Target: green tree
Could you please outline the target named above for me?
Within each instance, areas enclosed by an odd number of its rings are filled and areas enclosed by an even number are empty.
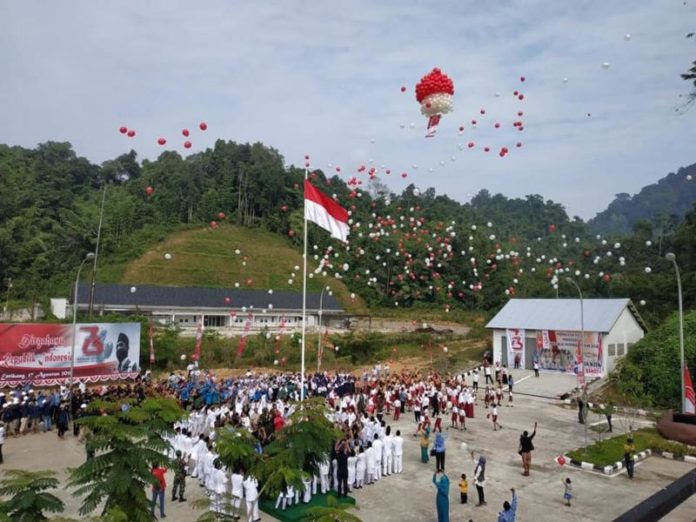
[[[172,398],[149,398],[140,403],[95,401],[90,406],[91,415],[77,421],[91,432],[88,448],[95,451],[97,455],[70,472],[69,485],[78,488],[73,494],[84,497],[79,513],[84,516],[94,511],[104,501],[103,515],[113,508],[119,508],[131,522],[151,521],[146,488],[155,482],[151,474],[151,467],[170,464],[165,452],[170,448],[163,436],[171,434],[171,425],[181,418],[184,412]],[[99,412],[108,413],[103,416]]]
[[[5,477],[0,482],[0,496],[10,496],[10,499],[0,502],[0,521],[25,522],[38,522],[48,520],[44,512],[61,513],[64,509],[64,504],[58,497],[45,491],[57,488],[59,484],[54,471],[38,471],[12,470],[4,471]]]

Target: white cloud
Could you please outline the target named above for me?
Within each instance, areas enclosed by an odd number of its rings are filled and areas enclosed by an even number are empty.
[[[689,3],[663,1],[499,2],[452,1],[435,3],[346,1],[318,2],[214,2],[155,1],[134,3],[81,1],[59,4],[34,1],[7,3],[0,24],[0,111],[6,124],[0,127],[0,142],[30,146],[45,140],[70,140],[78,152],[98,162],[134,147],[146,158],[162,151],[154,142],[161,134],[175,147],[184,142],[179,130],[205,120],[210,124],[207,134],[193,132],[194,151],[212,145],[216,138],[263,142],[279,149],[290,163],[301,164],[304,153],[311,153],[315,166],[342,165],[345,177],[371,158],[392,169],[392,177],[381,176],[396,191],[410,181],[460,199],[482,187],[516,197],[535,192],[565,204],[569,212],[586,218],[605,207],[616,192],[631,192],[694,160],[691,139],[694,113],[679,116],[673,112],[688,85],[678,77],[694,59],[694,46],[684,39],[695,10]],[[413,97],[413,85],[433,66],[439,66],[456,81],[456,112],[445,116],[437,138],[424,139],[425,122]],[[525,131],[519,134],[510,127],[519,105],[525,113]],[[134,141],[121,137],[116,131],[123,123],[138,130]],[[520,105],[510,93],[519,87],[527,97]],[[495,152],[505,144],[512,152],[502,160]],[[477,147],[460,151],[456,145],[475,140]],[[471,130],[470,119],[480,120],[479,128]],[[463,137],[456,132],[461,123],[467,128]],[[406,181],[396,176],[404,170],[410,174]],[[488,143],[493,150],[487,155],[480,149]],[[491,127],[495,120],[504,126],[498,131]]]

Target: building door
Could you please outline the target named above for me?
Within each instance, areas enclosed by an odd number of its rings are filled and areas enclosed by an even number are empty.
[[[504,366],[508,366],[508,349],[507,338],[505,335],[501,337],[501,365]]]
[[[533,361],[536,354],[536,337],[526,337],[525,342],[525,369],[533,369]]]

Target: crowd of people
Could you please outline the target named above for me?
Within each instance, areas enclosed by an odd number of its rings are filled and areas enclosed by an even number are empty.
[[[479,416],[475,410],[482,405],[495,431],[501,429],[499,406],[513,407],[514,379],[504,366],[487,364],[475,370],[443,376],[435,372],[404,371],[392,374],[388,366],[378,365],[358,376],[348,373],[318,373],[308,376],[304,383],[298,373],[255,373],[250,371],[236,377],[221,378],[192,364],[184,371],[172,372],[164,379],[156,380],[147,372],[134,384],[91,386],[78,382],[72,394],[64,385],[52,391],[34,390],[29,385],[0,395],[0,437],[52,431],[55,425],[59,437],[64,438],[70,421],[88,413],[87,405],[97,397],[110,400],[131,399],[141,400],[150,394],[175,398],[187,412],[187,416],[174,426],[170,454],[174,475],[171,502],[185,502],[186,481],[197,481],[211,499],[211,509],[241,519],[243,503],[248,521],[259,520],[259,482],[243,468],[225,469],[218,458],[215,440],[220,427],[246,428],[255,439],[258,453],[262,451],[294,413],[299,397],[323,397],[327,405],[327,416],[343,435],[326,449],[327,459],[319,464],[317,473],[304,479],[303,488],[288,487],[275,498],[275,509],[287,509],[296,504],[310,502],[313,495],[331,490],[342,496],[403,471],[404,436],[418,436],[421,462],[427,464],[434,456],[435,466],[433,481],[437,488],[436,503],[439,521],[448,520],[450,480],[446,473],[446,447],[450,430],[466,430],[468,423]],[[472,479],[478,495],[477,506],[485,505],[486,458],[481,454],[475,461]],[[153,469],[156,485],[153,489],[152,510],[159,505],[161,517],[165,515],[166,469]],[[532,433],[524,432],[520,437],[519,451],[525,476],[529,476],[536,424]],[[506,503],[499,520],[513,520],[517,499],[513,493],[512,503]],[[458,486],[462,503],[468,503],[468,481],[464,473]],[[79,424],[73,423],[73,435],[81,437]],[[411,412],[413,431],[403,421]],[[564,496],[569,495],[571,487],[568,481]],[[393,428],[388,421],[399,424],[399,429]]]

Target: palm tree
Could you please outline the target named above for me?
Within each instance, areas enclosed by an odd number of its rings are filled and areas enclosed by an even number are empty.
[[[44,490],[55,489],[60,482],[55,478],[56,472],[50,471],[6,470],[4,479],[0,481],[0,496],[11,498],[0,503],[0,521],[27,522],[36,522],[48,520],[43,511],[54,513],[61,513],[64,509],[64,504],[59,498]]]
[[[149,501],[145,489],[155,482],[150,470],[155,466],[169,466],[169,459],[166,455],[169,445],[164,436],[172,432],[171,425],[183,416],[183,411],[173,399],[163,398],[149,398],[138,404],[133,404],[99,401],[91,402],[89,411],[95,413],[77,421],[91,431],[87,446],[97,454],[71,472],[68,485],[79,488],[73,494],[84,497],[79,513],[84,516],[95,510],[103,503],[102,516],[117,507],[132,522],[151,522]]]

